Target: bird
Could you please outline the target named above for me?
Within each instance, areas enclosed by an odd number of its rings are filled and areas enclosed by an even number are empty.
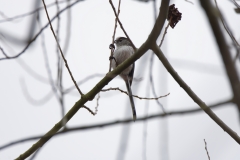
[[[117,37],[114,42],[116,46],[116,49],[113,54],[114,55],[109,58],[112,60],[111,67],[114,69],[123,62],[134,54],[134,50],[128,38],[122,37]],[[133,63],[120,73],[120,76],[125,82],[129,97],[132,110],[133,118],[134,122],[135,121],[137,117],[135,107],[134,101],[133,99],[131,87],[134,73],[135,65],[134,63]]]

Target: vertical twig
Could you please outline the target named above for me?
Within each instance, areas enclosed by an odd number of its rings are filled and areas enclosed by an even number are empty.
[[[112,2],[112,0],[109,0],[110,5],[111,5],[115,15],[115,17],[118,17],[117,20],[126,37],[127,37],[131,44],[134,50],[136,51],[136,49],[137,49],[128,35],[123,26],[116,12],[116,10]]]
[[[166,28],[165,29],[163,36],[161,40],[161,42],[159,46],[161,48],[163,42],[166,34],[167,34],[167,30],[170,24],[171,20],[171,17]]]
[[[112,45],[114,42],[115,36],[117,25],[118,18],[120,13],[120,8],[121,0],[119,0],[118,9],[117,17],[115,19],[114,32],[113,31],[112,41]],[[111,70],[112,60],[110,60],[109,69],[109,73]],[[112,58],[113,54],[113,49],[111,49],[110,57],[111,56]]]
[[[57,64],[57,85],[60,91],[60,85],[61,81],[60,83],[61,71],[61,61],[62,63],[59,53],[58,44],[56,44],[56,48]],[[60,41],[59,35],[60,21],[60,15],[57,15],[57,21],[56,34],[56,38],[59,43]],[[59,11],[59,7],[58,0],[55,0],[56,8],[57,10],[57,14]]]
[[[99,91],[98,96],[96,102],[95,113],[94,111],[95,115],[96,115],[98,111],[99,101],[100,97],[100,93]]]

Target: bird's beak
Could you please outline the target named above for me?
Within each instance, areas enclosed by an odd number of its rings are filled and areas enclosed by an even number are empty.
[[[114,40],[114,43],[118,42],[116,41],[118,40]]]

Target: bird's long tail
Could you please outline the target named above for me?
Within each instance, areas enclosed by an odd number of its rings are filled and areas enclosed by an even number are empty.
[[[135,121],[137,117],[136,114],[135,106],[133,98],[130,84],[128,79],[128,77],[126,81],[125,81],[128,93],[131,105],[133,116],[133,120]]]

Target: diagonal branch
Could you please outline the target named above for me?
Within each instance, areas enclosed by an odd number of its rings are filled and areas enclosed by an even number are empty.
[[[49,17],[48,12],[46,7],[45,2],[44,0],[41,1],[43,2],[46,13],[50,26],[51,30],[53,34],[59,49],[62,57],[65,63],[65,65],[70,75],[72,80],[75,85],[75,86],[80,94],[80,95],[84,95],[83,94],[77,84],[74,78],[68,65],[67,60],[66,60],[61,48],[61,47],[59,43],[55,33],[52,26],[51,21]]]
[[[168,61],[161,50],[160,49],[156,43],[152,48],[153,50],[167,70],[172,76],[175,80],[187,93],[193,100],[196,103],[203,109],[209,116],[210,117],[225,131],[239,144],[240,144],[240,138],[237,134],[236,132],[235,132],[222,121],[199,97],[194,93],[191,89],[182,79],[174,69]]]
[[[205,148],[208,158],[208,160],[210,160],[209,152],[208,152],[206,140],[204,138]]]

